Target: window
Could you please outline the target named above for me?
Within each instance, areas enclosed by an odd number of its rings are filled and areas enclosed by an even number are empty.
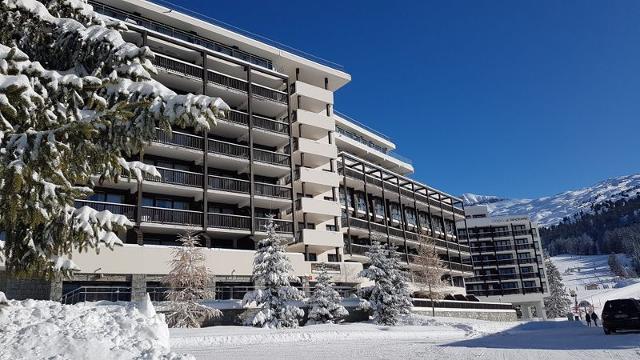
[[[116,203],[120,203],[118,204],[124,203],[124,195],[120,194],[101,192],[96,192],[87,198],[91,201],[105,202]]]
[[[335,225],[331,225],[327,224],[328,225],[325,225],[326,230],[329,231],[338,231],[336,226]]]
[[[315,253],[308,253],[307,261],[317,261],[317,254]]]
[[[329,262],[340,262],[337,254],[328,254],[327,257]]]
[[[530,266],[526,266],[528,267],[522,267],[520,268],[520,272],[524,274],[526,273],[530,273],[533,272],[533,268]]]

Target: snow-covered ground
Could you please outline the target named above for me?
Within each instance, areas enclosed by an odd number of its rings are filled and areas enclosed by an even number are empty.
[[[73,305],[63,305],[58,302],[29,300],[21,301],[10,300],[7,305],[0,304],[0,360],[29,359],[92,359],[187,359],[192,357],[169,352],[169,331],[163,316],[156,314],[150,302],[136,305],[132,303],[110,303],[104,302]],[[0,291],[0,298],[4,296]]]
[[[384,327],[366,323],[335,325],[313,325],[296,329],[274,330],[243,327],[213,327],[201,329],[171,329],[171,345],[173,350],[195,355],[197,359],[357,359],[479,359],[516,359],[520,360],[567,359],[639,359],[640,347],[637,334],[605,336],[600,328],[588,328],[577,322],[518,322],[504,323],[462,319],[415,317],[409,324],[395,327]]]
[[[610,299],[625,298],[640,298],[640,279],[621,279],[617,277],[612,273],[608,264],[608,255],[581,256],[573,255],[565,255],[561,256],[552,257],[552,260],[560,272],[567,290],[571,290],[576,291],[578,303],[582,301],[588,301],[594,308],[596,312],[601,313],[601,309],[605,302]],[[618,255],[623,264],[629,261],[622,255]],[[587,285],[597,286],[597,289],[587,290]]]

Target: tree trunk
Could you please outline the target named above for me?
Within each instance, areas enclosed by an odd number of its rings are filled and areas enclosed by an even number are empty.
[[[432,316],[435,317],[435,307],[433,295],[431,288],[431,284],[429,284],[429,296],[431,301],[432,307]]]

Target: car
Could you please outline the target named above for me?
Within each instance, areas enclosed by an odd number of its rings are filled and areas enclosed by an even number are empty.
[[[623,299],[609,300],[605,303],[602,314],[602,324],[604,333],[608,335],[617,331],[624,330],[636,330],[640,331],[640,301],[636,299],[631,298],[629,299]]]

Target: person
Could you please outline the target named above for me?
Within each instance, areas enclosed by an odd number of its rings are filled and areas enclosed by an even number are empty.
[[[598,326],[597,322],[598,318],[597,314],[594,311],[591,315],[591,319],[593,320],[595,328],[596,327],[598,327]]]
[[[591,325],[591,315],[588,313],[587,312],[585,317],[588,327],[592,326]]]

